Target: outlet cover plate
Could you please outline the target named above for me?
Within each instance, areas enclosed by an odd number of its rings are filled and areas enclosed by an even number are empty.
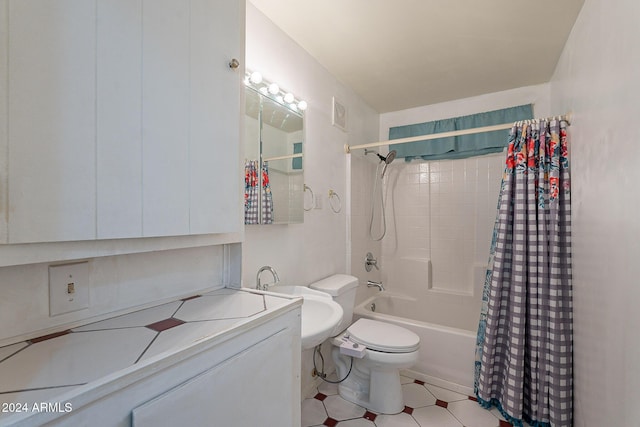
[[[72,264],[49,266],[49,289],[50,317],[59,315],[88,308],[89,304],[89,275],[88,262],[81,262]]]

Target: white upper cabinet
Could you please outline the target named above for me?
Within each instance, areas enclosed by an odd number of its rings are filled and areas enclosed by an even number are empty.
[[[191,233],[216,233],[231,229],[237,230],[242,227],[242,184],[244,180],[238,165],[239,153],[232,157],[226,154],[232,146],[239,151],[240,137],[240,119],[244,114],[241,104],[241,91],[245,90],[242,82],[243,72],[229,72],[229,58],[241,59],[236,52],[243,50],[234,46],[244,46],[244,13],[245,3],[232,0],[191,0],[190,97],[190,149],[191,155],[189,160],[190,182],[189,207]],[[241,15],[242,25],[237,24]],[[229,43],[229,38],[235,42]]]
[[[233,0],[0,0],[0,22],[8,22],[8,28],[0,28],[0,175],[0,243],[21,243],[239,232],[241,225],[241,182],[239,148],[241,72],[228,68],[232,57],[244,62],[244,1]]]
[[[142,236],[142,77],[142,2],[127,0],[98,0],[97,5],[97,113],[96,145],[97,149],[97,239],[103,239]]]
[[[188,171],[190,136],[189,127],[190,111],[189,107],[190,31],[190,2],[182,0],[154,0],[145,2],[142,18],[143,33],[142,48],[142,66],[143,70],[142,89],[143,112],[142,117],[143,135],[142,139],[143,163],[143,236],[152,236],[188,234],[189,226],[189,175]]]
[[[8,78],[8,154],[8,222],[8,242],[13,243],[95,239],[96,219],[96,92],[96,32],[96,2],[81,0],[17,0],[8,2],[8,35],[8,73],[0,73]]]

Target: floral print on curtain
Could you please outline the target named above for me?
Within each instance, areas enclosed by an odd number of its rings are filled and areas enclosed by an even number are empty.
[[[260,192],[258,187],[259,185],[258,173],[259,163],[257,160],[247,160],[245,164],[245,189],[244,200],[245,224],[260,224],[259,215],[260,215],[258,203],[261,194],[262,194],[262,213],[263,219],[262,224],[269,224],[273,223],[273,203],[271,190],[269,182],[268,167],[267,162],[263,162],[262,175],[262,187],[264,191]]]
[[[522,426],[524,420],[535,427],[572,426],[572,316],[570,182],[567,143],[566,122],[554,119],[517,122],[511,131],[486,277],[477,340],[474,390],[480,404],[487,408],[495,405],[513,426]]]
[[[262,172],[262,224],[273,224],[273,198],[271,190],[269,177],[268,162],[264,161],[263,163]]]

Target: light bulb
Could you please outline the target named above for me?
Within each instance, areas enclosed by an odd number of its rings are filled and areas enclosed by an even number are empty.
[[[307,102],[303,100],[301,100],[297,105],[299,109],[303,111],[307,109]]]
[[[260,72],[253,72],[250,77],[251,82],[255,84],[258,84],[262,82],[263,78]]]
[[[287,103],[292,103],[294,100],[295,99],[293,94],[291,93],[286,93],[284,97],[284,101]]]
[[[269,86],[268,90],[270,94],[275,95],[279,93],[280,89],[277,83],[271,83]]]

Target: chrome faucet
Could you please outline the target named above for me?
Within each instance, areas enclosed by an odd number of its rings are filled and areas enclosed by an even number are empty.
[[[384,287],[382,282],[377,282],[370,280],[368,280],[367,283],[367,287],[377,287],[380,291],[384,291]]]
[[[273,267],[269,266],[263,266],[258,270],[256,278],[256,289],[259,290],[268,290],[269,284],[266,284],[262,285],[260,280],[260,276],[263,271],[269,271],[273,276],[274,281],[273,284],[277,284],[280,280],[277,273]]]

